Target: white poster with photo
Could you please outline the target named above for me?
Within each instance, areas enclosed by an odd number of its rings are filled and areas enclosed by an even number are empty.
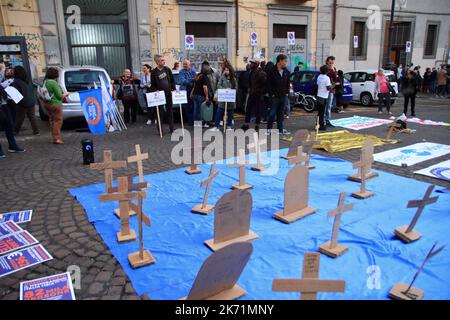
[[[236,90],[234,89],[218,89],[218,102],[236,103]]]
[[[449,160],[442,162],[427,168],[413,172],[416,174],[427,176],[447,181],[450,181],[450,160]]]
[[[147,99],[148,107],[154,107],[166,105],[166,99],[165,92],[163,91],[156,91],[158,92],[154,92],[148,93],[146,95]]]
[[[445,155],[450,153],[450,146],[441,144],[434,143],[424,142],[401,148],[391,150],[376,154],[374,156],[375,161],[393,165],[397,166],[401,166],[404,164],[410,166],[432,159]]]
[[[186,90],[182,90],[180,91],[173,91],[172,94],[172,99],[173,105],[183,104],[187,104],[188,102],[187,96],[187,92]]]

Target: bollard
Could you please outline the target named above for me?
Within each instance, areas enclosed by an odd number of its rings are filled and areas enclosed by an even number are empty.
[[[93,141],[89,139],[85,139],[81,141],[82,147],[83,159],[83,163],[84,165],[88,165],[95,162],[94,157],[94,150]]]

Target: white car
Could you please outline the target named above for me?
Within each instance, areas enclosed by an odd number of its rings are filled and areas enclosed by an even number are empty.
[[[59,73],[59,77],[58,82],[64,93],[71,93],[67,98],[63,100],[63,119],[65,120],[73,118],[84,118],[84,116],[80,101],[79,91],[93,89],[96,85],[100,88],[100,81],[99,77],[103,76],[107,84],[112,95],[114,89],[110,85],[111,80],[110,77],[105,69],[99,67],[89,66],[73,66],[69,67],[58,67]],[[39,101],[39,115],[42,120],[48,120],[48,115],[40,98]],[[42,85],[44,79],[40,79],[38,85]]]
[[[375,83],[376,73],[379,71],[375,69],[367,69],[365,70],[357,70],[345,73],[344,78],[351,82],[353,91],[353,101],[359,102],[364,106],[369,106],[373,104],[378,98],[374,98],[375,94]],[[389,70],[385,70],[385,77],[389,80],[391,85],[395,89],[395,94],[391,98],[391,105],[395,103],[395,99],[398,95],[398,86],[394,72]]]

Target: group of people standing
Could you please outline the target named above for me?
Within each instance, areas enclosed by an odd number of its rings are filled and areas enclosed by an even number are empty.
[[[432,67],[433,68],[428,67],[422,75],[420,66],[414,66],[410,64],[405,68],[401,65],[395,70],[400,88],[401,87],[403,80],[407,77],[408,71],[412,71],[414,74],[417,81],[417,92],[433,94],[439,98],[443,98],[449,94],[450,86],[450,69],[445,65],[441,65],[440,68]]]

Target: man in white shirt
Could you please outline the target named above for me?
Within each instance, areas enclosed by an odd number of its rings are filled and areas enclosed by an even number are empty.
[[[326,64],[320,68],[320,74],[317,80],[318,91],[317,95],[318,109],[319,122],[320,126],[319,131],[325,131],[326,129],[325,113],[328,100],[330,96],[330,91],[332,87],[331,85],[331,81],[328,75],[329,68]]]

